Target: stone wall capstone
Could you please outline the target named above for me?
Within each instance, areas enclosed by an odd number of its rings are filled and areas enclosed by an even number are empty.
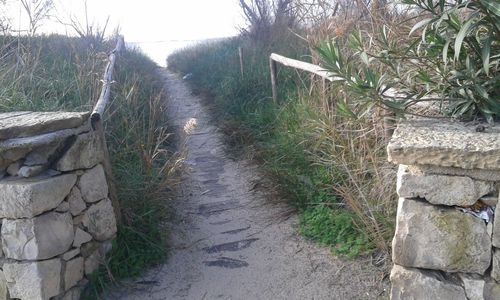
[[[89,275],[97,269],[111,247],[111,242],[116,234],[117,226],[103,165],[104,161],[103,144],[98,134],[92,130],[88,113],[53,112],[49,113],[25,112],[0,113],[0,241],[0,300],[11,299],[43,300],[48,299],[78,299]]]
[[[467,124],[458,122],[429,119],[410,119],[399,124],[387,148],[390,161],[399,164],[397,188],[399,199],[397,214],[396,230],[393,241],[392,254],[394,265],[391,274],[391,299],[478,299],[487,300],[500,299],[500,207],[499,203],[500,173],[500,126],[486,125],[477,130],[477,124]]]

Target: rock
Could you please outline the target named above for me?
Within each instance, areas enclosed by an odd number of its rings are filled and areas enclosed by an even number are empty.
[[[99,253],[99,251],[94,251],[89,257],[85,258],[84,268],[85,272],[85,275],[89,275],[98,269],[101,263],[101,257]]]
[[[77,228],[75,232],[75,238],[74,236],[73,246],[75,247],[79,247],[83,244],[88,242],[92,240],[92,236],[88,233],[79,228]]]
[[[18,176],[26,178],[33,177],[37,176],[41,174],[46,170],[47,170],[47,167],[43,165],[38,165],[36,166],[23,166],[19,169],[18,174]]]
[[[66,262],[64,274],[64,286],[65,290],[68,290],[76,285],[82,278],[83,280],[84,268],[84,260],[81,256],[70,261]]]
[[[492,196],[485,196],[480,199],[483,203],[489,206],[495,207],[498,203],[498,198],[500,197]]]
[[[0,114],[0,140],[14,138],[31,136],[58,130],[73,128],[80,126],[88,119],[89,113],[87,112],[65,112],[59,111],[57,112],[18,112],[18,115],[5,118],[1,118],[4,113]]]
[[[70,250],[62,255],[62,259],[65,261],[67,261],[71,259],[80,254],[80,248],[76,248],[71,250]]]
[[[462,272],[483,274],[490,264],[491,258],[491,242],[484,221],[469,214],[450,208],[434,206],[423,201],[401,198],[398,205],[396,231],[393,241],[393,262],[401,266],[419,268],[441,270],[447,272]]]
[[[460,176],[464,176],[469,177],[473,179],[484,181],[500,181],[500,170],[469,169],[456,168],[452,167],[447,167],[428,165],[412,165],[408,167],[412,173],[417,173],[425,175],[441,175]]]
[[[56,169],[60,171],[70,171],[80,169],[89,169],[93,167],[104,160],[104,153],[102,148],[102,144],[97,135],[92,133],[86,133],[78,136],[72,145],[60,159],[56,165]]]
[[[20,219],[14,220],[4,219],[1,230],[2,236],[2,246],[6,257],[18,260],[36,260],[52,258],[65,252],[70,248],[73,242],[74,234],[71,215],[68,213],[62,213],[50,212],[31,219]]]
[[[496,282],[500,283],[500,249],[493,248],[493,252],[492,267],[491,276]]]
[[[99,243],[95,242],[96,241],[92,241],[82,245],[81,249],[81,253],[84,258],[86,258],[93,254],[95,251],[99,251],[100,254]]]
[[[485,287],[485,280],[480,277],[482,276],[475,276],[471,274],[459,274],[463,284],[467,298],[469,300],[483,300],[484,291]]]
[[[1,152],[2,157],[6,160],[12,162],[17,161],[25,157],[31,150],[31,148],[16,148],[7,150]],[[7,149],[4,147],[0,147],[0,149]]]
[[[397,191],[399,196],[405,198],[414,198],[418,197],[426,199],[430,203],[438,205],[457,206],[470,206],[477,202],[482,196],[486,195],[495,190],[494,182],[477,181],[465,176],[432,175],[413,174],[408,167],[400,164],[398,172]]]
[[[52,156],[53,156],[62,143],[59,139],[49,144],[39,147],[27,154],[24,164],[27,166],[48,165]]]
[[[4,264],[4,272],[11,298],[14,298],[36,300],[45,300],[55,296],[61,292],[61,288],[60,284],[61,280],[61,263],[59,259],[51,259],[51,260],[27,262],[9,262]]]
[[[75,226],[79,226],[83,221],[84,215],[82,214],[83,215],[78,215],[73,218],[73,225]]]
[[[467,300],[464,290],[458,285],[456,285],[448,281],[438,272],[428,271],[410,268],[406,268],[398,265],[394,265],[390,277],[392,285],[391,290],[391,300],[414,299],[426,299],[430,300],[439,299]]]
[[[7,285],[7,282],[3,271],[1,269],[0,272],[0,300],[7,300],[11,299],[9,293]]]
[[[10,176],[17,176],[21,167],[23,162],[20,160],[17,161],[9,165],[6,171]]]
[[[78,215],[86,209],[86,204],[83,200],[81,193],[78,187],[75,186],[71,191],[67,198],[69,205],[70,211],[73,216],[77,216]]]
[[[65,212],[69,211],[69,203],[67,201],[63,201],[55,210],[57,212]]]
[[[76,182],[77,178],[73,173],[59,176],[40,179],[42,178],[32,179],[6,180],[0,181],[0,189],[3,193],[0,193],[0,218],[8,218],[12,219],[23,218],[30,218],[55,208],[62,202]]]
[[[79,287],[74,287],[61,296],[56,298],[55,300],[80,300],[81,294],[81,288]]]
[[[97,165],[97,166],[89,170],[84,174],[80,178],[78,185],[80,189],[83,199],[88,203],[93,203],[101,200],[107,198],[108,194],[108,187],[105,174],[102,165]]]
[[[103,258],[104,257],[112,250],[112,241],[108,240],[110,241],[106,241],[99,244],[99,252]]]
[[[397,164],[414,165],[428,165],[469,169],[500,170],[500,136],[498,127],[488,127],[488,131],[484,132],[476,132],[476,126],[467,125],[459,122],[445,122],[442,120],[424,119],[420,118],[405,121],[400,123],[387,147],[389,161]]]
[[[492,245],[498,248],[500,248],[500,218],[497,216],[500,216],[500,205],[497,205],[495,209],[495,217],[496,217],[493,221],[493,228]]]
[[[500,284],[498,284],[494,282],[488,282],[487,284],[486,282],[484,293],[484,300],[496,300],[500,299]]]
[[[93,205],[88,209],[84,215],[83,221],[83,225],[87,228],[89,233],[98,241],[104,241],[112,238],[115,234],[117,230],[115,217],[113,208],[110,199],[105,199]]]

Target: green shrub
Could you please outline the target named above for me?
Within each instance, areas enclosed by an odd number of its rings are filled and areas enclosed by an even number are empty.
[[[468,120],[480,116],[491,122],[500,116],[500,42],[500,5],[497,0],[444,1],[412,0],[404,0],[405,5],[409,5],[411,18],[407,22],[416,23],[410,31],[405,33],[400,31],[401,26],[392,29],[382,26],[377,36],[371,35],[365,31],[356,31],[346,40],[338,39],[324,43],[318,49],[324,67],[358,95],[358,99],[351,102],[364,102],[363,109],[370,108],[375,105],[386,107],[400,114],[407,112],[420,102],[436,101],[441,111],[447,115]],[[346,103],[340,102],[340,109],[350,115],[355,114]],[[345,43],[355,52],[346,56],[341,50]],[[398,91],[396,95],[387,92],[393,87]],[[401,34],[409,34],[409,38],[401,38]]]

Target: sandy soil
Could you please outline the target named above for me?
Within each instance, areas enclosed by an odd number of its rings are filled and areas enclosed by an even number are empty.
[[[297,232],[297,218],[293,216],[286,219],[278,217],[284,209],[274,205],[270,205],[263,194],[255,188],[255,183],[261,179],[255,166],[245,161],[234,161],[225,155],[222,135],[210,120],[199,98],[192,95],[185,82],[176,75],[165,73],[169,101],[167,107],[170,120],[179,128],[186,128],[190,133],[187,142],[188,152],[179,196],[175,203],[176,215],[170,227],[171,234],[169,259],[166,263],[149,271],[142,277],[108,296],[109,299],[371,299],[386,298],[388,286],[381,270],[372,266],[369,259],[355,261],[333,257],[329,250],[306,241]]]

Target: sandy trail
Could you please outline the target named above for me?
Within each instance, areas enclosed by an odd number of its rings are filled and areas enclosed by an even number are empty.
[[[381,282],[381,271],[371,266],[370,261],[351,261],[333,257],[329,250],[308,242],[298,235],[296,227],[297,217],[278,218],[283,209],[266,203],[264,195],[254,188],[260,177],[254,166],[245,161],[235,161],[226,157],[221,134],[210,120],[199,98],[192,95],[188,87],[177,75],[165,73],[166,86],[169,100],[167,106],[170,121],[178,128],[191,127],[191,132],[187,141],[187,158],[179,195],[175,203],[176,216],[169,226],[171,232],[169,257],[166,263],[151,270],[125,288],[115,292],[109,299],[369,299],[386,298],[387,282]]]

